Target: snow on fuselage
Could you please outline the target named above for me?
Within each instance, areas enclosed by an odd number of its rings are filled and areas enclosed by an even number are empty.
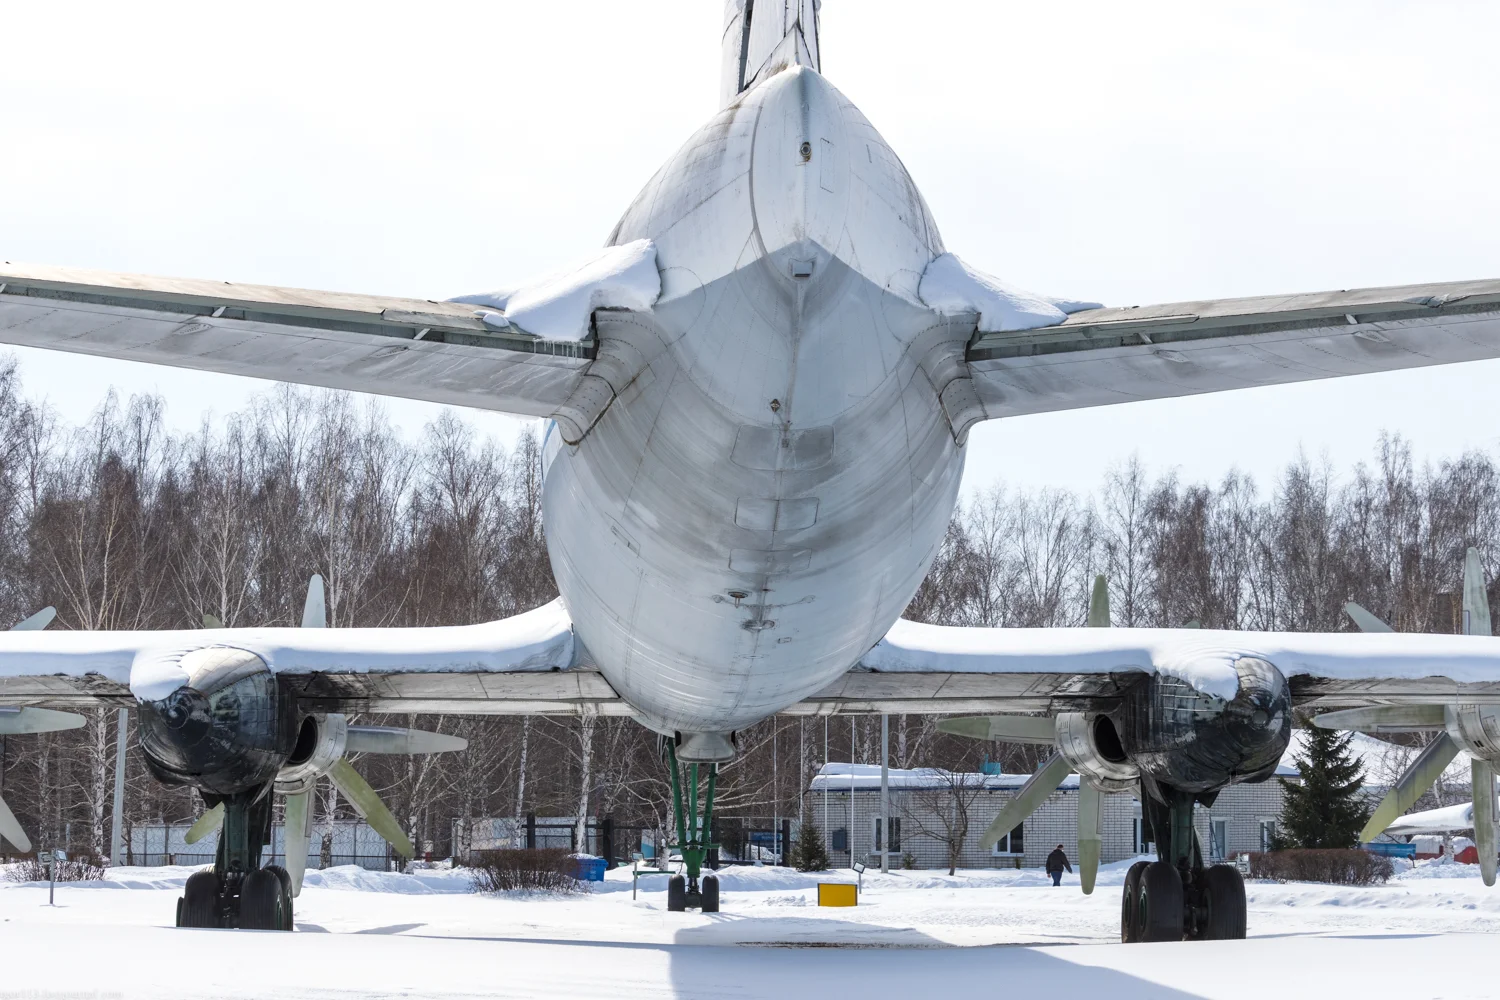
[[[578,634],[606,677],[648,725],[663,731],[728,734],[818,691],[849,668],[891,627],[915,592],[944,536],[962,473],[962,456],[918,355],[934,339],[962,340],[973,319],[942,319],[919,303],[918,287],[924,267],[944,250],[925,204],[897,157],[858,111],[816,71],[794,66],[744,94],[694,135],[645,187],[610,238],[614,244],[647,237],[656,243],[664,291],[651,312],[598,312],[599,353],[640,371],[578,446],[557,448],[546,473],[543,503],[553,568]]]

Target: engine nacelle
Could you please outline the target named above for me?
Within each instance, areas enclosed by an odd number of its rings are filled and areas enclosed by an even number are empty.
[[[347,716],[336,714],[310,715],[302,720],[295,746],[276,777],[276,790],[285,794],[295,794],[308,790],[317,777],[325,773],[346,751],[348,735]]]
[[[1082,778],[1103,792],[1122,792],[1134,790],[1140,771],[1126,753],[1113,720],[1108,715],[1077,712],[1058,713],[1055,720],[1057,745],[1060,753],[1067,759]]]
[[[1458,746],[1476,758],[1491,762],[1500,762],[1500,706],[1471,704],[1445,706],[1445,727],[1449,735]]]
[[[1229,702],[1198,690],[1184,680],[1157,674],[1133,689],[1124,700],[1116,722],[1123,752],[1139,769],[1141,775],[1163,785],[1188,792],[1210,792],[1235,782],[1262,781],[1273,774],[1289,743],[1292,721],[1290,689],[1284,676],[1268,661],[1244,656],[1234,663],[1238,676],[1238,692]]]
[[[189,651],[176,662],[186,676],[182,684],[160,699],[140,703],[140,739],[146,763],[155,776],[166,784],[190,784],[215,795],[226,795],[257,788],[274,778],[297,744],[296,705],[264,661],[251,651],[225,646],[212,646]]]

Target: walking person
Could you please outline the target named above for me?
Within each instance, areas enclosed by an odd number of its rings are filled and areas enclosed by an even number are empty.
[[[1063,873],[1065,869],[1071,875],[1072,869],[1062,844],[1058,844],[1054,850],[1048,855],[1046,862],[1046,870],[1052,877],[1054,887],[1060,886]]]

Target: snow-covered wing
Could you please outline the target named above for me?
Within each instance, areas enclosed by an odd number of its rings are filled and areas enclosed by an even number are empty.
[[[231,647],[257,653],[276,674],[286,677],[304,708],[311,711],[506,714],[595,712],[612,715],[626,711],[612,688],[582,655],[560,600],[505,620],[469,626],[421,628],[259,628],[164,631],[57,631],[0,633],[0,704],[132,704],[137,698],[156,699],[168,694],[187,678],[178,662],[186,653],[207,647]]]
[[[1268,660],[1288,678],[1298,704],[1450,703],[1459,698],[1480,703],[1500,703],[1500,638],[1461,635],[1249,632],[1209,630],[1101,628],[1012,629],[933,626],[902,620],[846,675],[793,710],[798,712],[857,711],[924,713],[1047,710],[1065,702],[1112,698],[1146,674],[1174,676],[1211,695],[1232,699],[1237,689],[1236,661],[1246,656]]]
[[[546,340],[515,328],[497,329],[466,304],[11,264],[0,262],[0,342],[359,391],[535,416],[551,416],[566,402],[588,364],[590,342]]]
[[[966,354],[983,419],[1500,357],[1500,280],[1475,281],[1077,311],[1061,322],[1037,329],[978,334]]]

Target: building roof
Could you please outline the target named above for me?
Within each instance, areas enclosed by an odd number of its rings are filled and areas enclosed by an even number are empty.
[[[898,769],[892,767],[889,771],[889,788],[903,790],[926,790],[947,788],[957,784],[967,788],[979,788],[990,791],[1019,789],[1032,776],[1028,774],[988,774],[969,772],[951,772],[937,768]],[[811,779],[810,790],[817,792],[825,790],[837,792],[879,790],[881,769],[878,765],[829,762]],[[1076,790],[1079,782],[1078,774],[1069,774],[1057,787]]]

